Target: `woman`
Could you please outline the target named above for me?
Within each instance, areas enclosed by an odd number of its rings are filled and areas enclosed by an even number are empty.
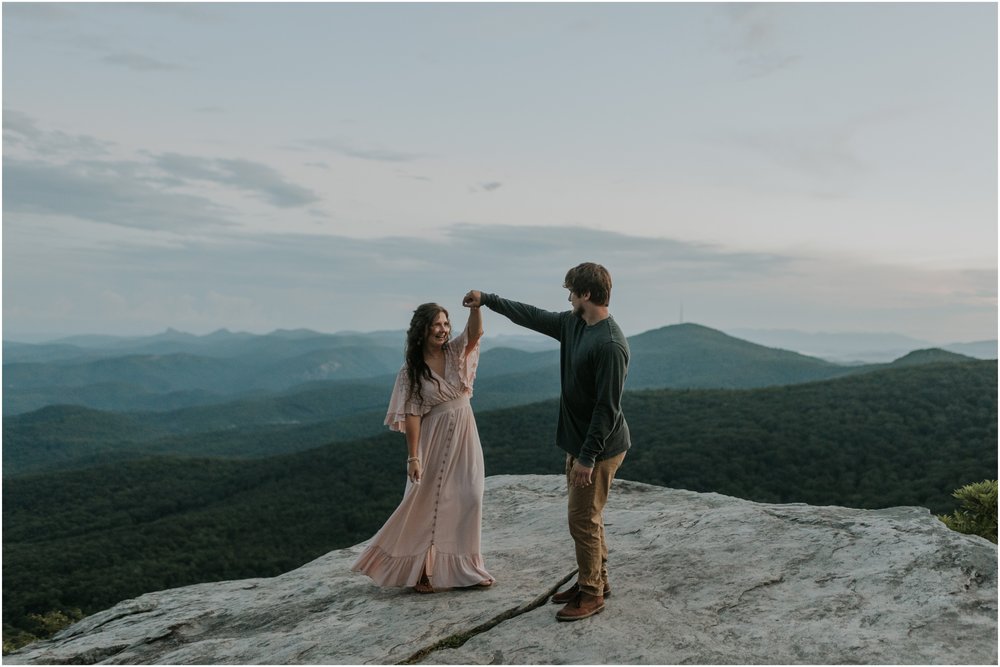
[[[483,334],[480,309],[472,309],[464,332],[457,339],[449,340],[451,327],[446,309],[430,302],[415,309],[407,334],[405,362],[396,379],[385,422],[391,429],[405,433],[408,451],[407,468],[408,479],[402,502],[352,566],[352,570],[366,574],[381,586],[413,586],[418,593],[434,593],[436,588],[491,586],[495,580],[485,569],[480,549],[484,467],[481,445],[469,400],[479,359],[479,340]]]

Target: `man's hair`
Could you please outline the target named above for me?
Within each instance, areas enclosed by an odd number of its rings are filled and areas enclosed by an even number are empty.
[[[605,306],[609,304],[612,285],[610,273],[601,265],[589,262],[580,264],[567,272],[563,286],[578,295],[589,293],[590,302],[598,306]]]

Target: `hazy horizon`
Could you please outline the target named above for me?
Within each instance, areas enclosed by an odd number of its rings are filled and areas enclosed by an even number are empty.
[[[3,339],[12,340],[91,334],[152,335],[171,328],[203,335],[222,328],[257,333],[302,328],[324,332],[402,330],[417,304],[437,300],[462,324],[461,297],[474,288],[553,310],[565,310],[564,272],[583,260],[604,263],[614,276],[611,311],[629,336],[683,320],[718,329],[794,329],[806,332],[895,333],[941,345],[997,338],[997,5],[993,3],[292,3],[5,3],[3,15]],[[487,315],[487,335],[523,332],[498,315]]]
[[[322,335],[358,334],[367,335],[388,333],[405,335],[405,327],[368,330],[346,329],[326,331],[302,327],[275,327],[268,330],[252,331],[228,327],[221,327],[206,331],[189,331],[170,326],[156,331],[132,333],[106,331],[85,331],[66,334],[28,333],[21,337],[10,336],[5,332],[2,339],[6,342],[33,344],[46,344],[74,338],[100,337],[129,339],[153,337],[171,333],[201,337],[205,337],[224,332],[236,335],[246,334],[257,336],[264,336],[286,331],[309,331]],[[917,338],[896,332],[856,331],[811,331],[783,328],[751,328],[739,327],[728,329],[720,329],[703,323],[686,321],[668,323],[640,331],[625,331],[626,335],[630,337],[667,327],[685,324],[707,327],[737,338],[755,334],[784,334],[815,338],[866,339],[901,342],[928,343],[945,345],[996,342],[996,338],[968,340],[941,340],[935,341]],[[525,337],[544,339],[548,337],[526,329],[515,327],[509,330],[485,332],[484,338]],[[457,329],[464,325],[464,319],[456,323]],[[496,317],[503,319],[501,315],[492,313]],[[485,317],[490,318],[488,308]]]

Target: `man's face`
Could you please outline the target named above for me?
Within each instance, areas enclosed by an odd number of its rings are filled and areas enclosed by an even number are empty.
[[[584,304],[589,297],[589,293],[585,293],[584,295],[579,295],[570,289],[568,299],[572,306],[573,314],[581,318],[584,313]]]

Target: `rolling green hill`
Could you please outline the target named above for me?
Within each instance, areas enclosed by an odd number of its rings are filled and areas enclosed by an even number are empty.
[[[854,369],[796,353],[767,347],[729,336],[719,331],[695,324],[680,324],[650,331],[628,339],[632,353],[628,383],[630,389],[659,388],[749,388],[800,383],[832,378],[852,373]]]
[[[78,467],[153,454],[173,454],[251,458],[281,454],[381,432],[381,415],[396,372],[366,379],[305,382],[280,392],[259,391],[248,397],[225,401],[216,393],[212,404],[168,410],[168,404],[141,413],[129,412],[121,419],[67,406],[49,407],[38,413],[8,416],[4,421],[4,476]],[[924,350],[912,353],[890,365],[840,366],[794,353],[756,345],[698,325],[688,324],[662,328],[631,338],[632,362],[626,389],[723,387],[740,388],[793,384],[884,369],[889,367],[971,359],[939,350]],[[496,347],[482,354],[474,404],[479,412],[536,402],[559,395],[558,351],[529,352]],[[311,368],[321,368],[328,351],[319,351],[276,361],[271,353],[273,368],[254,371],[270,377],[308,377]],[[186,393],[129,392],[129,387],[116,386],[115,394],[128,393],[133,403],[154,401],[158,395],[183,401]],[[311,332],[280,332],[266,338],[269,346],[278,335],[313,344]],[[381,367],[358,355],[350,375]],[[356,350],[352,336],[340,336],[340,353]],[[3,400],[15,402],[32,390],[8,390]],[[102,361],[128,367],[136,356]],[[86,394],[87,386],[63,390]],[[240,360],[216,360],[212,363],[235,364]],[[57,374],[59,365],[51,365],[47,371]],[[260,346],[260,337],[245,342]],[[168,356],[158,360],[169,368]],[[187,356],[186,363],[199,358]]]
[[[373,435],[384,430],[382,423],[387,395],[392,388],[393,376],[375,380],[322,383],[317,387],[231,402],[215,406],[194,407],[168,412],[112,413],[69,405],[47,407],[35,412],[5,418],[3,424],[3,473],[5,477],[32,472],[77,468],[152,455],[187,455],[235,458],[257,458],[312,448],[325,443]]]
[[[402,360],[401,333],[320,335],[310,331],[276,332],[263,337],[223,332],[200,337],[175,332],[139,339],[87,338],[49,345],[5,344],[3,415],[19,414],[55,404],[71,404],[112,411],[168,410],[220,403],[245,395],[282,391],[313,381],[363,379],[396,373]],[[699,325],[682,324],[662,328],[631,337],[632,361],[628,388],[679,387],[717,387],[740,388],[804,382],[843,375],[852,369],[790,352],[763,347]],[[557,395],[558,350],[528,352],[507,348],[492,348],[481,355],[479,379],[488,383],[486,394],[504,397],[489,407],[511,404],[509,397],[524,396],[522,403]],[[86,344],[75,348],[66,342]]]
[[[402,353],[388,348],[375,346],[359,347],[345,346],[331,349],[310,351],[289,357],[268,356],[264,357],[251,356],[221,359],[181,353],[165,355],[134,355],[68,363],[16,363],[4,365],[4,416],[18,414],[54,404],[71,402],[93,408],[120,411],[156,408],[157,396],[164,396],[164,408],[187,407],[199,404],[219,403],[244,394],[282,391],[300,384],[323,380],[352,380],[397,373]]]
[[[890,366],[898,366],[917,365],[931,363],[948,363],[970,361],[971,359],[964,355],[936,348],[915,350],[892,362]]]
[[[146,591],[202,581],[277,574],[331,550],[369,538],[396,505],[404,486],[404,441],[398,434],[385,434],[261,460],[240,461],[175,457],[128,461],[83,470],[13,477],[4,482],[4,624],[25,628],[27,613],[78,606],[88,613]],[[713,491],[764,502],[800,502],[874,508],[896,505],[924,505],[941,514],[955,508],[950,493],[961,485],[995,476],[997,464],[997,363],[983,361],[905,366],[827,381],[753,390],[653,390],[628,392],[624,404],[635,444],[619,474],[624,478],[698,491]],[[551,401],[477,414],[488,474],[560,473],[564,455],[552,445],[557,402]]]
[[[653,388],[751,388],[801,383],[833,378],[874,369],[862,366],[843,366],[788,351],[769,348],[732,337],[718,331],[695,324],[681,324],[661,328],[628,338],[631,351],[629,375],[625,387],[630,390]],[[505,373],[485,373],[477,382],[477,391],[484,395],[527,393],[536,398],[558,395],[558,351],[512,356],[510,370]]]

